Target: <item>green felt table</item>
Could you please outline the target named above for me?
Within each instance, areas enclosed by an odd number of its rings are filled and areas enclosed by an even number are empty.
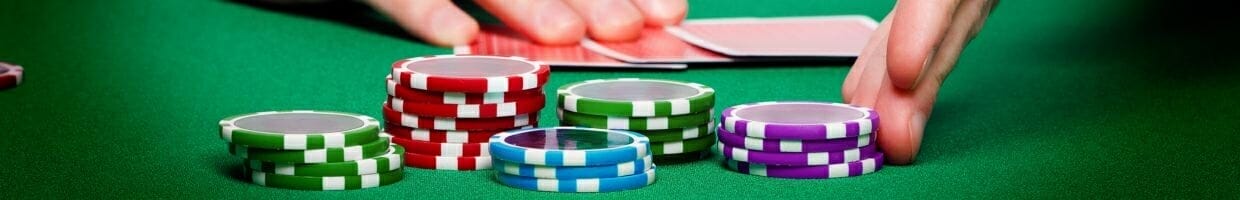
[[[787,180],[737,174],[720,167],[718,156],[700,162],[660,166],[657,184],[638,190],[599,194],[567,194],[523,191],[495,183],[493,171],[456,172],[406,168],[406,179],[392,186],[344,192],[297,191],[260,187],[234,177],[242,160],[229,155],[218,133],[217,121],[227,116],[256,111],[302,109],[346,111],[378,117],[385,92],[383,79],[394,59],[451,52],[448,48],[431,47],[405,35],[399,28],[360,6],[339,8],[340,12],[317,9],[289,9],[215,0],[155,1],[0,1],[0,59],[24,65],[27,69],[24,85],[0,92],[0,188],[7,197],[42,198],[289,198],[531,199],[564,198],[648,199],[659,198],[722,199],[842,199],[991,197],[996,198],[1240,198],[1240,156],[1236,156],[1240,130],[1240,82],[1233,55],[1182,46],[1209,46],[1209,40],[1185,36],[1175,40],[1145,39],[1190,34],[1196,31],[1158,31],[1157,27],[1182,27],[1171,20],[1149,20],[1191,14],[1166,12],[1163,4],[1135,1],[1004,1],[980,35],[966,51],[942,91],[926,132],[917,164],[889,167],[868,176],[828,180]],[[840,101],[840,86],[848,70],[848,63],[822,64],[752,64],[732,66],[696,66],[684,71],[555,69],[548,89],[587,79],[629,77],[673,79],[704,83],[718,90],[716,110],[748,102],[790,100]],[[688,18],[862,14],[881,20],[895,1],[780,1],[692,1]],[[555,120],[542,120],[540,126],[555,126]],[[550,107],[540,117],[554,119]]]

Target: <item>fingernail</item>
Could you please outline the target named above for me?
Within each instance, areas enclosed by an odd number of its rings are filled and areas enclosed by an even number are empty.
[[[912,153],[909,161],[915,160],[916,157],[920,149],[920,145],[924,134],[924,129],[927,119],[925,115],[926,114],[918,113],[911,116],[909,125],[908,129],[906,129],[910,131],[909,140]]]
[[[571,19],[576,17],[576,14],[572,12],[554,12],[558,9],[552,7],[558,6],[554,2],[550,1],[542,6],[538,15],[535,20],[539,27],[559,28],[567,25],[567,19]]]

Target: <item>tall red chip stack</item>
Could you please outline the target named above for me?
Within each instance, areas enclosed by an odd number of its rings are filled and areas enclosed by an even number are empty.
[[[486,139],[495,134],[508,130],[536,127],[538,113],[545,105],[545,95],[541,89],[551,74],[549,66],[526,58],[471,55],[438,55],[399,60],[393,64],[391,75],[386,78],[388,97],[382,108],[386,131],[393,136],[393,142],[406,148],[405,161],[406,166],[429,169],[452,170],[479,170],[492,168]]]

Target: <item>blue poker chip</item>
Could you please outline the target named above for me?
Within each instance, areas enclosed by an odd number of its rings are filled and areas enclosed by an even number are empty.
[[[626,176],[607,178],[565,179],[544,179],[527,177],[512,175],[504,173],[497,173],[497,178],[501,183],[510,187],[521,189],[530,190],[552,192],[609,192],[636,189],[644,187],[654,183],[656,179],[656,169],[653,167],[643,173]]]
[[[500,133],[491,137],[490,142],[490,153],[493,158],[522,164],[549,166],[587,166],[610,165],[637,160],[648,155],[649,145],[648,138],[640,134],[630,131],[572,127],[553,127],[551,128],[542,128],[515,130]]]
[[[597,178],[606,178],[627,176],[645,172],[653,167],[653,157],[648,155],[642,159],[611,165],[587,166],[562,166],[558,167],[533,165],[515,163],[499,160],[495,160],[492,162],[494,169],[501,173],[534,178],[555,179]]]

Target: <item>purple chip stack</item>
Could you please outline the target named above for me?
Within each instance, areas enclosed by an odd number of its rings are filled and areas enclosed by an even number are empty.
[[[879,121],[877,113],[872,109],[839,103],[817,102],[762,102],[733,106],[723,111],[720,121],[724,124],[718,126],[717,135],[720,143],[717,147],[725,159],[724,164],[733,171],[753,175],[782,178],[809,179],[820,179],[858,176],[871,173],[882,168],[883,155],[875,143],[877,125]]]

